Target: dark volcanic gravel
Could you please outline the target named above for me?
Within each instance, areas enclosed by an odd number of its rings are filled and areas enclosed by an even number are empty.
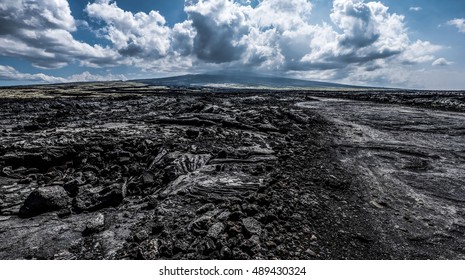
[[[82,98],[57,94],[54,98],[1,98],[0,110],[0,259],[347,259],[442,258],[436,249],[428,251],[409,243],[411,251],[398,249],[395,238],[386,239],[386,233],[375,220],[379,214],[366,205],[383,208],[388,204],[371,200],[371,192],[359,170],[346,166],[340,140],[346,132],[336,123],[310,106],[301,105],[317,101],[304,93],[219,93],[188,91],[153,91],[149,93],[120,94],[114,87],[110,93]],[[463,258],[463,252],[458,249],[444,257]],[[440,240],[430,246],[457,246]]]

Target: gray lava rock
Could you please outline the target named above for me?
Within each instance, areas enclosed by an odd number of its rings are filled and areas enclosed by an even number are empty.
[[[141,243],[139,247],[138,257],[145,260],[152,260],[157,259],[160,255],[160,247],[162,246],[162,242],[158,239],[150,239]]]
[[[205,249],[203,253],[206,255],[207,255],[212,252],[216,249],[216,246],[213,240],[209,238],[206,238],[205,243]]]
[[[150,172],[143,172],[142,177],[143,183],[147,185],[155,183],[154,182],[154,175]]]
[[[101,213],[97,213],[94,215],[87,221],[86,226],[83,232],[81,233],[84,235],[89,235],[91,234],[100,232],[104,230],[105,220],[105,218],[103,214]]]
[[[242,219],[242,221],[244,228],[245,232],[250,235],[260,235],[262,229],[261,225],[256,219],[249,217],[247,218]]]
[[[148,231],[142,230],[138,232],[137,232],[134,237],[137,242],[141,242],[147,239],[149,236],[147,232]]]
[[[201,217],[194,220],[188,227],[190,231],[197,235],[202,235],[202,236],[207,234],[207,230],[208,230],[211,224],[211,217],[207,215],[205,215]]]
[[[305,252],[306,254],[312,257],[316,257],[318,256],[313,250],[309,249],[308,248]]]
[[[220,213],[217,218],[218,220],[223,221],[227,220],[229,217],[231,213],[229,211],[225,211],[221,213]]]
[[[91,185],[87,185],[80,187],[79,192],[76,198],[75,204],[77,209],[84,211],[93,211],[107,207],[120,205],[126,194],[126,192],[123,184],[116,183],[108,186],[104,186],[92,187]]]
[[[20,216],[33,216],[41,214],[47,212],[54,211],[66,208],[70,204],[70,199],[68,196],[66,191],[60,186],[48,186],[34,190],[27,198],[24,203],[19,212]]]
[[[127,164],[131,162],[131,158],[129,157],[120,157],[119,159],[119,163],[123,164]]]
[[[210,203],[206,204],[198,208],[196,211],[197,214],[201,214],[205,213],[214,209],[215,205],[213,203]]]
[[[208,231],[207,236],[211,237],[215,239],[218,239],[223,232],[224,232],[225,228],[225,227],[222,222],[218,222],[211,226]]]

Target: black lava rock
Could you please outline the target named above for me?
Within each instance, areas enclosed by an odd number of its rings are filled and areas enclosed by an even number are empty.
[[[28,196],[20,210],[20,216],[25,217],[38,215],[47,212],[54,211],[66,208],[70,204],[70,199],[66,191],[60,186],[49,186],[37,189]]]

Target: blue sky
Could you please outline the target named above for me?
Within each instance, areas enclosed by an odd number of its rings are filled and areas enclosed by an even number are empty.
[[[124,0],[66,1],[62,0],[20,0],[0,2],[0,85],[9,85],[101,80],[122,80],[176,75],[228,69],[249,71],[305,79],[365,85],[428,89],[465,89],[465,1],[449,0],[383,0],[378,2],[358,0],[155,0],[140,1]]]

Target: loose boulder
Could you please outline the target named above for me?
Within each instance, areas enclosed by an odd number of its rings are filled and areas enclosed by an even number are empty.
[[[42,187],[35,190],[27,197],[23,205],[20,210],[19,215],[25,217],[35,216],[43,213],[48,212],[60,210],[66,208],[70,203],[70,198],[67,193],[62,186],[45,186],[47,187]]]
[[[82,233],[83,236],[89,235],[100,232],[104,230],[105,222],[105,218],[103,214],[101,213],[97,213],[90,217],[86,224],[86,226],[83,232]]]

